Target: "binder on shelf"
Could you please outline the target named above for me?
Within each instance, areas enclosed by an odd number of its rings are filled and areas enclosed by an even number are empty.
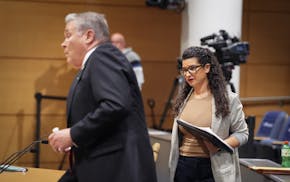
[[[230,152],[232,154],[234,150],[231,146],[226,143],[217,135],[208,127],[199,127],[192,124],[186,121],[179,119],[178,118],[177,123],[182,126],[188,131],[195,136],[199,136],[205,138],[211,142],[211,143],[217,147],[218,147],[223,150]]]

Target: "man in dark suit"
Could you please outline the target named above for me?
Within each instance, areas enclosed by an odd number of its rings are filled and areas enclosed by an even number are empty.
[[[65,38],[62,44],[67,62],[80,70],[72,84],[67,99],[67,116],[68,128],[53,132],[49,137],[49,142],[52,148],[57,152],[70,152],[70,163],[72,163],[71,169],[66,172],[60,181],[97,182],[156,182],[156,175],[152,149],[150,143],[146,125],[142,99],[134,73],[130,64],[122,53],[109,42],[109,32],[106,20],[103,15],[92,12],[86,12],[78,14],[68,14],[65,19],[66,23],[64,34]]]

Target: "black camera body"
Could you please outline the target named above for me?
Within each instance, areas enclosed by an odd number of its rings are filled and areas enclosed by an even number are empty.
[[[240,42],[240,40],[236,37],[230,37],[226,31],[225,30],[221,30],[220,29],[219,34],[214,34],[204,37],[200,39],[201,43],[201,45],[206,45],[215,49],[215,54],[220,64],[225,65],[232,65],[232,66],[241,64],[246,63],[247,59],[247,57],[249,54],[249,46],[248,42]]]
[[[236,37],[230,37],[226,31],[224,30],[220,30],[218,34],[214,34],[204,37],[200,39],[201,43],[201,45],[204,45],[215,48],[215,57],[216,55],[218,61],[221,65],[224,77],[227,83],[231,86],[231,90],[235,93],[235,89],[233,85],[230,81],[232,77],[232,69],[233,71],[235,65],[243,64],[247,62],[247,57],[249,54],[249,43],[247,42],[240,42],[240,40]]]
[[[175,10],[179,12],[180,12],[184,9],[185,5],[185,0],[147,0],[145,1],[147,6],[155,6],[160,8],[163,9]]]

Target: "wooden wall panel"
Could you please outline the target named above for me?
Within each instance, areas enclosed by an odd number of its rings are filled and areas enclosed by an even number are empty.
[[[251,44],[251,63],[255,64],[259,63],[260,64],[271,64],[275,65],[282,64],[289,64],[290,52],[290,34],[289,36],[290,28],[290,13],[277,13],[253,12],[249,20],[249,41]]]
[[[96,5],[69,4],[30,2],[0,1],[0,22],[6,25],[6,33],[0,35],[0,39],[4,42],[0,46],[0,56],[11,57],[24,57],[47,58],[55,59],[63,58],[63,52],[60,44],[63,40],[64,18],[66,14],[71,12],[92,11],[96,11],[105,14],[112,32],[118,31],[124,33],[127,37],[129,45],[133,46],[143,59],[150,60],[170,60],[180,55],[179,54],[180,14],[170,11],[160,11],[160,9],[150,8],[146,6],[134,7]]]
[[[146,93],[144,96],[144,100],[146,100],[149,98],[153,98],[159,103],[163,105],[167,99],[170,93],[168,92],[172,89],[173,83],[175,79],[178,75],[177,73],[177,69],[174,69],[176,65],[173,63],[169,63],[165,64],[160,62],[158,63],[145,63],[144,66],[144,70],[146,70],[145,74],[145,78],[144,89],[142,89],[142,92]],[[157,105],[157,110],[160,111],[163,107],[164,106]]]
[[[88,6],[89,5],[95,5],[112,6],[144,6],[145,4],[145,0],[121,0],[123,1],[117,0],[44,0],[46,1],[40,0],[6,0],[6,1],[25,2],[32,2],[49,3],[68,4],[79,4]]]
[[[33,116],[25,116],[23,112],[24,111],[19,111],[17,114],[13,115],[1,115],[0,118],[0,126],[1,130],[0,135],[0,140],[1,144],[0,151],[0,155],[1,161],[6,157],[15,152],[25,148],[25,147],[33,141],[34,137],[34,130],[30,130],[35,127],[34,126],[35,121]]]
[[[143,62],[150,61],[174,61],[181,54],[179,53],[180,47],[180,36],[181,24],[180,26],[181,19],[181,15],[175,12],[157,9],[144,6],[138,9],[134,8],[118,7],[112,7],[106,12],[111,30],[112,33],[117,32],[122,32],[126,37],[127,42],[128,46],[132,46],[137,53],[141,56]],[[133,12],[131,14],[127,13],[129,11]]]
[[[276,96],[285,96],[290,95],[290,84],[283,84],[286,83],[290,83],[290,66],[280,65],[258,64],[260,65],[249,65],[247,68],[246,76],[247,84],[247,88],[246,92],[249,98],[250,97],[255,97]]]
[[[290,7],[290,3],[289,0],[246,0],[250,2],[248,2],[249,7],[248,8],[254,11],[264,11],[281,12],[289,12]]]
[[[7,59],[9,60],[0,59],[0,79],[2,84],[0,86],[1,103],[0,108],[1,113],[10,113],[8,114],[16,113],[22,111],[26,114],[31,114],[35,113],[35,107],[36,101],[33,95],[37,92],[40,92],[44,94],[57,95],[66,96],[72,79],[74,75],[75,70],[67,66],[66,62],[64,60],[60,61],[30,60],[19,60]],[[59,112],[64,113],[64,104],[60,105],[56,102],[55,104],[48,105],[42,108],[44,113],[48,107],[54,108],[52,112],[59,113]]]
[[[63,57],[63,52],[60,46],[60,44],[63,38],[63,31],[64,25],[63,17],[65,13],[60,6],[52,4],[48,4],[28,2],[0,2],[1,9],[0,14],[0,18],[1,24],[5,24],[5,34],[0,34],[0,39],[5,43],[0,45],[0,56],[9,57],[23,57],[48,58]]]
[[[265,1],[255,0],[245,1],[244,5],[243,22],[243,32],[242,36],[244,41],[249,41],[250,45],[250,55],[246,64],[241,66],[241,97],[260,96],[273,96],[290,95],[289,92],[290,74],[289,76],[290,62],[290,18],[289,14],[290,10],[289,1],[275,1],[269,0]]]

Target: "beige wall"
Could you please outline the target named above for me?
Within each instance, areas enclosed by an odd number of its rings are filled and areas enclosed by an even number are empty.
[[[22,149],[34,139],[35,131],[35,102],[34,93],[39,92],[50,95],[66,96],[70,83],[76,72],[66,64],[60,44],[63,39],[64,17],[68,12],[96,11],[106,14],[112,32],[118,31],[124,33],[127,38],[127,42],[140,54],[144,68],[145,83],[142,91],[148,126],[152,126],[152,120],[147,102],[150,97],[156,101],[155,111],[157,123],[160,118],[168,97],[174,80],[177,75],[176,64],[176,59],[180,54],[180,41],[181,15],[173,11],[159,9],[145,6],[145,0],[125,0],[121,1],[115,0],[62,0],[58,1],[52,0],[0,0],[0,21],[1,25],[0,34],[0,78],[1,82],[0,89],[0,161],[17,150]],[[281,96],[290,95],[290,50],[290,2],[286,0],[246,0],[244,4],[243,27],[242,40],[250,42],[251,53],[247,64],[241,65],[241,97],[274,96]],[[41,136],[47,135],[54,126],[65,127],[65,103],[61,101],[44,100],[42,104],[42,118]],[[259,105],[245,105],[245,111],[247,115],[257,115],[257,127],[263,114],[268,110],[281,109],[290,113],[290,109],[289,104],[281,106],[277,104]],[[53,153],[49,146],[41,146],[41,167],[57,168],[62,158],[60,155]],[[27,154],[19,161],[19,165],[33,165],[33,154]],[[168,116],[163,126],[168,129],[172,127],[172,118]]]

